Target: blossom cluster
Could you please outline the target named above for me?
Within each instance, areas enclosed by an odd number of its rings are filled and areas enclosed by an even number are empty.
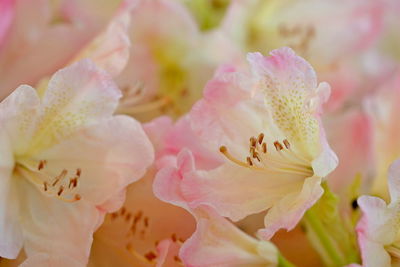
[[[400,5],[398,0],[80,0],[0,0],[0,266],[47,267],[151,267],[253,267],[342,266],[388,267],[400,265],[400,119]]]

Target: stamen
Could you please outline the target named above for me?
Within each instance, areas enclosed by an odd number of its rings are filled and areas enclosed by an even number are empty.
[[[237,165],[259,171],[270,172],[283,172],[296,174],[306,176],[312,176],[313,172],[309,162],[301,158],[291,150],[291,145],[287,139],[282,140],[283,144],[277,141],[273,143],[279,157],[277,158],[276,154],[268,154],[267,143],[263,141],[265,137],[263,133],[260,133],[257,138],[253,137],[249,139],[250,143],[249,148],[249,156],[247,156],[245,162],[239,160],[230,154],[226,146],[221,146],[219,150],[228,159]]]
[[[225,146],[221,146],[220,148],[220,152],[227,158],[233,162],[241,166],[245,167],[249,167],[249,165],[245,163],[238,160],[231,155],[229,153],[226,147]]]
[[[60,186],[59,191],[57,193],[58,196],[60,196],[64,190],[64,187],[62,186]]]
[[[286,148],[286,149],[290,149],[290,144],[287,139],[284,139],[283,142]]]
[[[47,166],[47,161],[43,160],[39,161],[38,165],[35,164],[33,165],[31,161],[25,160],[19,160],[15,168],[15,172],[21,173],[21,176],[25,178],[34,185],[38,187],[38,189],[50,196],[56,197],[56,198],[65,202],[74,202],[80,200],[81,196],[78,194],[73,194],[73,190],[78,187],[78,177],[70,178],[68,183],[64,181],[68,173],[69,172],[65,169],[62,170],[59,175],[53,178],[44,171],[42,170]],[[32,166],[37,166],[37,168]]]
[[[274,144],[275,147],[277,151],[279,151],[283,149],[282,143],[281,145],[279,141],[275,141]]]
[[[153,252],[151,251],[147,253],[144,255],[145,258],[151,262],[157,258],[156,254]]]
[[[129,243],[126,247],[126,248],[134,257],[147,264],[150,264],[155,263],[155,260],[157,256],[154,253],[147,255],[148,253],[145,254],[145,256],[143,256],[139,253],[133,248],[132,244]],[[152,257],[153,255],[155,256],[154,258]],[[149,259],[150,258],[152,259]]]
[[[262,133],[260,133],[257,140],[258,140],[258,142],[261,146],[264,136],[264,134]]]
[[[253,163],[250,157],[247,157],[247,163],[251,166],[253,166]]]
[[[267,144],[265,143],[262,144],[262,149],[263,153],[267,153]]]
[[[38,167],[38,169],[39,171],[43,169],[47,163],[47,161],[45,160],[40,160]]]

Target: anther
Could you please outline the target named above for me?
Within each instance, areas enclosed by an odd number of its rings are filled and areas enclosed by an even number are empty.
[[[47,161],[45,160],[40,160],[38,167],[38,169],[39,171],[43,169],[47,163]]]
[[[251,166],[253,166],[253,163],[250,157],[247,157],[247,163]]]
[[[148,260],[150,261],[150,262],[157,258],[156,254],[153,252],[151,251],[147,253],[143,256]]]
[[[75,194],[74,198],[77,202],[78,201],[81,199],[81,196],[78,194]]]
[[[257,140],[253,137],[251,137],[250,140],[250,144],[252,147],[256,147]]]
[[[76,171],[76,176],[79,177],[81,176],[81,170],[79,167]]]
[[[150,218],[146,217],[144,219],[144,226],[147,228],[149,225],[149,219]]]
[[[72,188],[70,187],[74,188],[77,187],[78,179],[76,178],[71,178],[69,183],[68,188]]]
[[[227,152],[227,148],[225,146],[221,146],[219,149],[220,152],[222,153],[226,153]]]
[[[286,148],[289,149],[290,149],[290,144],[288,140],[286,139],[284,139],[283,142]]]
[[[59,191],[57,193],[58,197],[59,196],[63,193],[64,189],[64,187],[62,186],[60,186]]]
[[[126,209],[127,208],[123,207],[121,209],[121,215],[124,215],[126,211]]]
[[[274,145],[277,151],[279,151],[283,149],[283,148],[282,144],[277,141],[276,142],[275,140]]]
[[[43,181],[44,191],[46,191],[48,190],[48,185],[46,181],[44,183]]]
[[[262,133],[260,133],[257,140],[258,140],[258,142],[261,146],[264,136],[264,134]]]
[[[175,233],[174,232],[171,236],[172,241],[175,242],[177,241],[177,237]]]
[[[267,144],[266,143],[262,143],[262,149],[263,153],[267,153]]]

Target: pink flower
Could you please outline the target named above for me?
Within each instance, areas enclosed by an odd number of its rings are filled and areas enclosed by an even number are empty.
[[[399,149],[400,143],[398,137],[400,133],[400,125],[398,122],[398,116],[400,109],[398,104],[400,100],[400,73],[398,70],[393,76],[387,79],[384,83],[379,86],[377,91],[365,100],[365,107],[372,121],[372,126],[374,130],[371,142],[375,152],[375,173],[372,183],[372,193],[381,197],[386,200],[388,199],[387,182],[387,166],[396,159],[400,157]]]
[[[390,194],[390,203],[386,204],[383,200],[377,197],[367,196],[362,196],[358,199],[358,203],[364,215],[360,220],[357,226],[358,239],[361,251],[363,266],[370,267],[380,266],[385,267],[393,266],[400,263],[400,242],[398,234],[400,229],[399,225],[400,213],[399,206],[400,186],[400,161],[396,160],[389,168],[388,183],[388,187]]]
[[[268,239],[280,228],[292,229],[301,218],[304,212],[313,205],[323,192],[320,183],[337,165],[336,155],[329,149],[320,120],[321,105],[329,96],[329,86],[325,83],[317,84],[315,73],[309,64],[286,47],[272,52],[270,57],[263,57],[260,53],[249,54],[248,58],[252,69],[252,74],[234,72],[234,68],[223,68],[208,84],[204,93],[204,98],[196,104],[190,114],[191,126],[199,141],[211,154],[218,154],[223,163],[211,169],[191,170],[183,170],[180,190],[183,198],[191,209],[204,205],[211,206],[220,214],[236,221],[248,215],[270,209],[265,219],[266,229],[259,231],[263,238]]]
[[[0,147],[2,156],[0,160],[1,192],[0,211],[0,257],[15,258],[23,247],[27,258],[22,266],[43,266],[44,264],[54,266],[84,266],[87,262],[92,241],[92,234],[102,221],[105,213],[118,209],[126,186],[140,178],[153,161],[153,149],[140,124],[133,119],[125,116],[113,116],[121,94],[107,73],[99,69],[86,59],[59,71],[50,79],[48,87],[40,97],[32,86],[21,85],[8,97],[0,103]]]
[[[184,265],[192,267],[221,266],[231,267],[236,266],[277,266],[278,258],[278,252],[275,246],[269,242],[256,239],[246,234],[240,230],[231,222],[217,214],[213,209],[208,206],[199,206],[194,209],[190,208],[184,198],[180,187],[185,172],[194,170],[195,159],[192,153],[184,148],[176,157],[176,162],[165,165],[157,174],[154,184],[154,192],[157,197],[164,201],[181,207],[190,211],[196,219],[197,223],[196,230],[190,238],[184,242],[180,250],[179,255]]]
[[[0,28],[5,26],[9,23],[8,29],[0,48],[0,98],[1,100],[20,84],[27,83],[33,86],[41,79],[53,73],[64,66],[89,42],[101,31],[114,12],[119,1],[109,1],[107,4],[89,0],[77,1],[60,1],[53,3],[43,0],[36,0],[26,1],[16,0],[12,6],[5,5],[6,13],[1,12]],[[9,19],[8,12],[13,12],[13,16]]]

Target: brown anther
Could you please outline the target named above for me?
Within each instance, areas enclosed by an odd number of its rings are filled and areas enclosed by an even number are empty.
[[[81,176],[81,172],[82,172],[80,168],[79,167],[76,171],[76,176],[79,177]]]
[[[157,256],[154,252],[150,251],[151,252],[147,252],[144,256],[147,260],[152,261],[157,258]]]
[[[69,183],[68,188],[72,188],[70,187],[74,188],[77,187],[78,179],[76,178],[70,178],[70,182]]]
[[[174,261],[175,261],[180,263],[181,261],[181,260],[176,254],[174,257]]]
[[[277,141],[276,142],[275,140],[274,145],[277,151],[279,151],[283,149],[283,147],[281,143]]]
[[[143,214],[143,213],[144,212],[140,211],[135,215],[134,220],[134,222],[132,223],[136,224],[141,218]]]
[[[74,198],[77,202],[78,201],[81,199],[81,196],[78,194],[75,194]]]
[[[226,153],[227,152],[227,148],[225,146],[221,146],[219,149],[220,152],[222,153]]]
[[[284,139],[283,142],[286,148],[286,149],[290,149],[290,144],[288,140],[286,139]]]
[[[58,190],[57,194],[59,196],[63,193],[64,189],[64,186],[60,186],[59,188],[59,192]]]
[[[128,212],[125,217],[125,220],[128,221],[131,219],[132,215],[130,212]]]
[[[255,137],[251,137],[250,140],[250,146],[255,147],[256,147],[256,145],[257,141]]]
[[[144,219],[144,226],[147,228],[149,225],[149,219],[150,218],[146,217]]]
[[[264,135],[263,133],[260,133],[257,139],[259,144],[261,145],[263,141]]]
[[[118,213],[116,212],[112,213],[111,214],[111,219],[113,220],[117,218],[118,217]]]
[[[47,161],[45,160],[40,160],[38,167],[38,169],[39,171],[43,169],[47,163]]]
[[[262,143],[262,149],[263,153],[267,153],[267,144],[266,143]]]
[[[172,241],[175,242],[177,241],[177,237],[175,233],[174,232],[171,236]]]
[[[259,157],[259,155],[256,151],[252,156],[253,156],[253,158],[258,160],[260,162],[261,161]]]
[[[178,241],[182,243],[186,241],[182,238],[179,238]]]
[[[48,185],[47,182],[43,182],[44,190],[45,191],[49,190],[48,189]]]
[[[124,215],[126,211],[126,209],[127,208],[123,207],[121,209],[121,215]]]
[[[253,166],[253,163],[250,157],[245,158],[247,159],[247,161],[248,165]]]
[[[155,246],[157,247],[160,241],[158,240],[155,241]]]

